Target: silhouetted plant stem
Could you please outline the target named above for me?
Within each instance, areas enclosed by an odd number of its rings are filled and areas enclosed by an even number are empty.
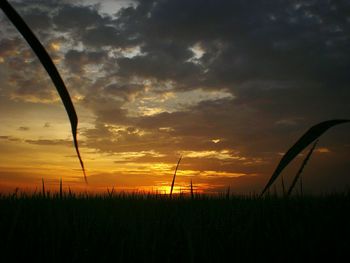
[[[85,181],[87,184],[87,179],[83,161],[81,157],[78,145],[77,134],[78,118],[72,101],[68,91],[57,69],[49,55],[46,50],[25,22],[12,6],[5,0],[0,0],[0,7],[4,12],[9,19],[18,30],[30,46],[38,58],[49,75],[57,90],[60,96],[70,120],[71,127],[73,139],[74,144],[76,151],[84,176]]]
[[[180,157],[177,164],[174,174],[171,186],[170,195],[171,198],[172,196],[172,194],[174,186],[176,175],[180,162],[182,158],[182,156],[180,156]]]
[[[191,198],[194,199],[193,185],[192,180],[191,178],[190,188],[191,192]]]
[[[283,156],[274,172],[266,185],[260,195],[261,198],[264,194],[270,187],[278,177],[287,165],[302,151],[310,144],[321,136],[325,132],[332,127],[339,124],[346,123],[350,122],[350,120],[346,119],[338,119],[340,120],[335,119],[335,120],[324,121],[313,126],[301,137],[299,139]]]
[[[45,186],[44,180],[42,177],[42,194],[44,198],[46,197]]]
[[[292,183],[288,191],[287,195],[290,196],[299,178],[300,178],[300,190],[302,195],[302,180],[301,175],[312,154],[318,142],[318,139],[313,145],[307,155],[303,161],[303,162],[300,167],[295,177],[294,178]]]
[[[63,195],[62,182],[62,178],[60,178],[59,189],[59,193],[60,199],[63,199]]]

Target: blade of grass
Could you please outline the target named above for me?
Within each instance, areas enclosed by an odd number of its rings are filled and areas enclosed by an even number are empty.
[[[44,198],[46,197],[45,186],[44,180],[42,177],[42,194]]]
[[[191,178],[190,188],[191,192],[191,199],[195,199],[194,198],[193,185],[192,180]]]
[[[299,181],[300,183],[300,194],[302,198],[303,195],[303,185],[302,178],[301,176]]]
[[[321,136],[325,132],[330,128],[336,125],[344,123],[350,122],[350,120],[340,119],[342,120],[333,120],[325,121],[311,127],[284,155],[278,165],[265,187],[259,196],[263,196],[264,194],[270,187],[287,165],[303,150],[310,144]]]
[[[59,194],[61,200],[63,197],[62,181],[62,178],[60,178],[60,181],[59,188],[60,186],[59,190]]]
[[[8,18],[22,35],[37,56],[47,72],[48,73],[58,92],[64,105],[70,121],[72,133],[74,144],[76,151],[84,176],[85,181],[87,184],[87,179],[84,164],[81,157],[78,145],[77,134],[78,118],[73,104],[71,98],[65,85],[58,71],[49,55],[43,46],[25,22],[12,6],[5,0],[0,0],[0,7],[4,12]]]
[[[182,156],[180,156],[180,157],[177,164],[174,174],[171,186],[170,195],[171,198],[172,194],[174,186],[176,175],[180,162],[182,158]]]
[[[273,196],[276,197],[277,197],[278,193],[277,195],[277,189],[276,185],[274,185],[273,192]]]
[[[110,192],[109,188],[107,188],[108,196],[111,198],[113,196],[114,192],[114,185],[111,190]]]
[[[295,177],[294,178],[292,183],[288,191],[287,196],[290,196],[299,178],[301,179],[301,175],[312,154],[318,142],[318,140],[316,140],[316,141],[311,148],[304,160]]]
[[[282,174],[281,179],[282,191],[284,198],[286,195],[285,187],[284,178]]]

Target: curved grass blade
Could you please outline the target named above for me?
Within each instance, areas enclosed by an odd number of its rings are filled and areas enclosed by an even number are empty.
[[[180,156],[180,157],[177,164],[174,174],[171,187],[170,194],[170,198],[172,195],[172,194],[174,186],[176,175],[180,162],[182,158],[182,156]]]
[[[315,141],[317,142],[315,142],[305,158],[301,166],[293,180],[292,184],[289,189],[287,193],[287,196],[291,196],[290,195],[302,173],[312,154],[314,150],[315,149],[318,142],[318,140]]]
[[[350,122],[350,120],[344,119],[337,120],[333,120],[325,121],[313,126],[285,153],[274,172],[260,195],[263,196],[264,194],[278,177],[285,167],[302,151],[310,144],[321,136],[325,132],[330,128],[337,125],[344,123]]]
[[[70,120],[71,127],[74,144],[80,163],[84,176],[85,181],[87,184],[87,179],[85,171],[84,164],[81,157],[78,145],[77,134],[77,130],[78,120],[76,112],[73,104],[67,89],[58,71],[49,55],[45,49],[37,38],[21,17],[11,5],[5,0],[0,0],[0,7],[4,12],[8,18],[22,35],[39,59],[42,64],[49,75],[57,90],[60,96]]]

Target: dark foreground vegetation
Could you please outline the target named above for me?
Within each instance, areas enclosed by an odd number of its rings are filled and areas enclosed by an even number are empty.
[[[350,194],[338,194],[315,197],[304,197],[280,198],[273,196],[258,197],[198,196],[193,197],[175,196],[170,200],[168,196],[154,195],[137,195],[111,194],[96,196],[60,194],[48,196],[40,194],[29,196],[17,194],[0,197],[0,246],[2,262],[13,262],[21,260],[38,262],[263,262],[316,262],[319,258],[333,262],[349,260],[350,237]]]

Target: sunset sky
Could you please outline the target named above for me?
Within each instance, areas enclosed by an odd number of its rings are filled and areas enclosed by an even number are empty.
[[[311,126],[322,121],[335,118],[350,118],[350,2],[345,0],[272,1],[268,0],[241,1],[213,0],[157,0],[121,1],[74,0],[70,1],[42,0],[10,1],[22,16],[50,54],[67,86],[74,102],[79,119],[79,141],[90,185],[86,185],[73,146],[69,120],[54,86],[40,63],[27,44],[4,14],[0,12],[0,191],[12,191],[17,187],[28,190],[40,186],[42,177],[49,186],[57,187],[60,177],[67,188],[103,191],[114,186],[118,190],[155,190],[168,191],[177,161],[182,154],[175,190],[188,188],[191,178],[197,192],[221,192],[229,186],[233,193],[260,192],[285,151]],[[303,174],[305,191],[312,193],[347,190],[350,185],[350,124],[344,124],[331,130],[324,135]],[[288,186],[303,159],[301,154],[283,174]]]

